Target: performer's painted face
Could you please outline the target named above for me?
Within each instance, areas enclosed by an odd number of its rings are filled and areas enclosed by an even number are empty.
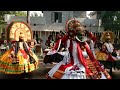
[[[83,37],[85,34],[85,30],[82,26],[78,26],[76,29],[76,33],[79,34],[81,34]]]
[[[111,42],[111,38],[109,33],[107,33],[106,38],[107,43],[108,42]]]
[[[24,40],[24,34],[21,30],[19,37],[20,39]]]

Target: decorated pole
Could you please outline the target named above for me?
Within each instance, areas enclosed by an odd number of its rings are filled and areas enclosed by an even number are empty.
[[[27,11],[27,23],[30,24],[30,11]]]

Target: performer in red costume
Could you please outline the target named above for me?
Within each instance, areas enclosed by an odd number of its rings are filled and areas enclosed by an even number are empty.
[[[47,53],[45,57],[44,56],[44,61],[43,61],[45,64],[55,62],[55,63],[59,63],[63,58],[62,52],[64,49],[64,48],[61,42],[61,38],[63,37],[62,32],[62,31],[56,35],[56,41],[55,39],[56,44],[55,42],[55,47],[51,44],[54,44],[52,43],[49,44],[52,45],[52,46],[48,52]]]
[[[66,24],[66,29],[67,33],[61,40],[61,42],[64,46],[66,51],[63,52],[64,54],[63,60],[57,64],[50,70],[46,76],[49,79],[111,79],[111,77],[108,73],[104,68],[102,68],[101,64],[95,59],[93,53],[91,51],[89,46],[86,41],[87,41],[87,37],[85,37],[85,32],[86,32],[82,24],[78,21],[74,19],[70,19]],[[59,45],[59,40],[58,42],[55,46],[53,50],[53,51],[58,49]],[[89,33],[88,31],[87,33]]]

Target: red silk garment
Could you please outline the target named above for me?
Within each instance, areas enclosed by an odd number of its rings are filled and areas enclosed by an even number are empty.
[[[20,49],[20,51],[25,59],[27,59],[27,54],[24,50]]]
[[[87,46],[87,42],[85,46],[86,48],[87,54],[89,55],[90,59],[96,67],[96,68],[98,72],[102,71],[105,75],[107,78],[107,79],[111,79],[111,77],[107,72],[106,70],[102,68],[100,63],[98,63],[100,62],[96,60],[93,55],[91,51],[90,52],[90,48]]]
[[[90,49],[87,44],[87,42],[85,45],[86,51],[90,58],[91,64],[92,62],[95,67],[98,73],[101,72],[103,72],[108,79],[111,79],[111,76],[102,68],[100,63],[95,59]],[[87,64],[85,59],[82,54],[82,51],[79,45],[81,45],[77,43],[78,53],[78,57],[80,61],[84,66],[86,70],[86,74],[89,75],[90,75],[91,71],[89,68],[89,66]]]

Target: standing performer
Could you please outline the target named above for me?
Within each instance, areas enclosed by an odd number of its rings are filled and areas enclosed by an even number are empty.
[[[0,43],[0,55],[4,55],[3,54],[7,49],[8,51],[9,46],[7,41],[6,38],[5,33],[3,33],[1,34]]]
[[[116,56],[118,55],[114,52],[113,42],[114,44],[114,36],[113,32],[109,31],[106,31],[102,34],[101,39],[102,43],[103,41],[102,49],[101,47],[100,53],[99,51],[96,55],[96,59],[99,60],[105,60],[112,61],[116,60]]]
[[[61,79],[111,79],[111,77],[108,73],[108,72],[103,69],[101,65],[94,57],[93,53],[91,51],[89,46],[86,41],[87,41],[87,37],[83,36],[85,35],[85,30],[83,26],[80,22],[74,19],[72,19],[67,22],[66,27],[67,34],[61,39],[61,43],[64,43],[66,51],[63,52],[64,54],[63,60],[54,66],[48,73],[46,77],[49,79],[54,79],[52,78]],[[53,49],[57,49],[57,45],[56,47]],[[58,45],[59,47],[59,44]]]
[[[6,40],[6,37],[4,31],[1,35],[0,41],[0,45],[4,43],[4,40]]]
[[[12,43],[12,47],[3,54],[0,59],[0,71],[5,73],[8,74],[19,74],[26,73],[36,70],[38,67],[38,60],[39,60],[35,54],[34,54],[30,48],[27,43],[28,40],[32,40],[33,36],[32,38],[32,32],[28,24],[24,22],[20,21],[12,21],[14,22],[10,23],[7,29],[7,37],[8,41]]]

